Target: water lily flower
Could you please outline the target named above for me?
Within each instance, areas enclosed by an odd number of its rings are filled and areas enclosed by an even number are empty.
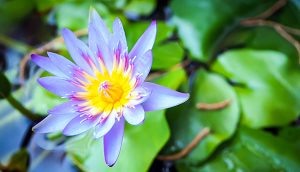
[[[105,161],[108,166],[113,166],[118,158],[122,143],[124,132],[124,126],[125,120],[132,125],[138,125],[144,122],[145,116],[145,112],[163,109],[178,105],[188,100],[189,94],[178,92],[150,82],[144,82],[151,68],[152,62],[152,48],[155,40],[156,32],[156,23],[154,20],[136,43],[129,53],[124,30],[121,22],[118,18],[113,22],[112,34],[96,11],[92,11],[88,29],[89,30],[88,41],[89,47],[75,36],[74,33],[67,29],[62,29],[62,34],[67,48],[71,56],[75,63],[60,55],[54,53],[48,52],[49,58],[34,54],[32,56],[32,61],[39,66],[54,75],[37,79],[38,83],[47,90],[63,98],[69,99],[68,101],[57,106],[50,110],[48,116],[33,128],[34,131],[40,133],[47,133],[60,131],[67,136],[77,135],[92,129],[95,138],[103,137],[104,151]]]

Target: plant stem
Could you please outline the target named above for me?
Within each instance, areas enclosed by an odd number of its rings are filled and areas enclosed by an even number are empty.
[[[9,95],[6,99],[9,103],[12,106],[17,110],[23,115],[29,119],[33,121],[39,121],[43,118],[42,117],[33,113],[27,109],[18,101],[11,95]]]
[[[169,161],[173,161],[181,159],[190,153],[205,137],[210,134],[211,131],[210,128],[206,128],[208,127],[204,128],[203,128],[192,141],[191,143],[190,143],[184,148],[179,152],[174,154],[168,155],[158,155],[157,158],[158,160]]]
[[[5,35],[1,34],[0,35],[0,43],[4,44],[7,47],[13,48],[14,49],[21,53],[25,53],[32,49],[32,47],[22,42],[20,42],[9,37]]]

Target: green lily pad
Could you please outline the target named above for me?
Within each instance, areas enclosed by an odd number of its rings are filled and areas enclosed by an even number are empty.
[[[235,89],[239,96],[241,106],[243,114],[241,122],[247,126],[255,128],[277,126],[284,126],[297,118],[300,110],[300,97],[298,93],[300,89],[300,73],[299,68],[296,68],[289,65],[288,58],[283,53],[272,51],[262,51],[247,49],[243,49],[241,50],[229,51],[221,55],[213,66],[214,70],[222,74],[238,84]]]
[[[300,152],[300,126],[288,126],[283,128],[279,131],[278,136],[287,141],[291,143],[297,147]]]
[[[162,44],[154,47],[153,52],[153,62],[152,69],[167,69],[174,66],[174,65],[179,64],[182,60],[184,56],[184,52],[182,47],[176,42],[169,42],[171,43]]]
[[[280,14],[273,17],[272,16],[272,20],[275,20],[284,25],[296,28],[299,28],[300,26],[300,1],[296,0],[289,0],[291,1],[287,1],[286,5],[285,5]]]
[[[295,65],[295,66],[298,65],[299,58],[296,50],[294,46],[291,44],[271,27],[265,27],[261,26],[259,27],[242,28],[234,32],[232,32],[223,42],[221,46],[222,49],[224,49],[232,47],[242,47],[259,50],[271,50],[278,51],[287,55],[289,59],[289,61]]]
[[[43,12],[48,10],[52,10],[50,9],[54,7],[54,6],[59,4],[60,3],[64,2],[66,0],[46,0],[42,1],[35,1],[35,4],[38,11]]]
[[[154,78],[152,82],[156,83],[163,86],[173,89],[177,89],[186,79],[186,74],[184,70],[185,69],[179,68],[178,69],[172,70],[163,74],[156,78]]]
[[[15,29],[16,25],[20,23],[25,17],[29,15],[32,11],[34,7],[34,1],[32,0],[25,1],[21,0],[2,0],[1,2],[0,11],[1,15],[0,16],[0,25],[1,25],[0,29],[0,33],[8,33]]]
[[[174,14],[171,20],[175,25],[178,29],[179,36],[183,42],[184,46],[188,49],[190,53],[192,58],[203,61],[206,61],[211,58],[214,54],[213,52],[221,38],[225,36],[229,30],[237,24],[242,19],[246,17],[254,16],[260,13],[269,7],[273,2],[273,1],[248,0],[244,1],[227,0],[226,1],[220,0],[198,1],[192,0],[188,0],[184,1],[184,5],[181,0],[175,0],[171,2],[171,8]]]
[[[285,171],[289,172],[298,171],[300,168],[300,160],[299,155],[300,151],[295,146],[288,142],[280,138],[265,132],[253,129],[247,128],[242,127],[239,131],[234,140],[229,143],[226,147],[222,149],[210,159],[206,163],[195,166],[191,166],[184,164],[178,165],[179,171],[204,172],[227,171],[265,171],[269,172],[274,171]]]
[[[241,47],[257,49],[262,50],[267,50],[265,49],[279,51],[286,54],[290,60],[291,63],[298,65],[299,58],[295,47],[278,33],[273,27],[267,26],[255,26],[251,27],[238,27],[235,31],[230,33],[222,42],[221,49],[227,49],[233,47]],[[291,27],[298,28],[300,27],[300,10],[299,1],[295,0],[290,0],[292,1],[287,1],[286,5],[275,15],[271,16],[270,19],[271,20]],[[295,39],[299,38],[297,36],[293,35]]]
[[[87,1],[77,2],[72,2],[66,1],[64,2],[59,4],[55,6],[54,14],[55,16],[57,25],[59,29],[66,28],[73,29],[71,30],[76,30],[80,29],[87,28],[88,24],[91,2]],[[115,15],[111,14],[108,8],[100,2],[94,2],[93,6],[105,20],[110,20],[110,23],[112,23],[114,19]]]
[[[167,117],[171,132],[171,137],[162,154],[170,154],[179,151],[188,145],[204,127],[208,127],[211,129],[211,133],[198,144],[195,149],[191,152],[183,159],[178,162],[185,162],[188,164],[196,164],[208,158],[221,143],[228,139],[234,134],[239,118],[239,110],[237,97],[233,89],[221,76],[201,70],[196,73],[194,77],[195,79],[192,83],[191,96],[188,102],[180,106],[167,110]],[[223,109],[206,111],[207,110],[200,110],[196,108],[196,104],[200,102],[205,103],[214,103],[226,100],[230,99],[232,103]]]
[[[154,10],[156,3],[156,1],[154,0],[130,0],[125,7],[124,10],[127,15],[134,16],[144,15],[148,15]]]
[[[184,51],[177,41],[168,41],[168,40],[172,35],[174,31],[174,27],[172,27],[162,22],[158,22],[157,25],[157,33],[155,43],[153,47],[153,62],[152,69],[167,69],[181,62],[184,56]],[[146,23],[138,23],[130,24],[126,26],[126,33],[129,50],[130,50],[138,39],[143,33],[149,25],[150,23],[148,22]]]

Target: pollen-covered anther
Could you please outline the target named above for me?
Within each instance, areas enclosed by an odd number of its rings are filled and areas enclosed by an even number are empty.
[[[99,95],[105,99],[102,100],[107,101],[113,103],[117,102],[122,97],[123,93],[123,91],[121,87],[117,84],[112,84],[111,82],[107,81],[103,81],[100,85],[98,91]]]

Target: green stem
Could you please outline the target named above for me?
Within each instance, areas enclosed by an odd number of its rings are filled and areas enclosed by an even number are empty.
[[[11,38],[6,36],[7,35],[0,34],[0,43],[4,44],[7,47],[13,48],[14,49],[20,52],[20,53],[24,53],[24,54],[33,48],[22,42],[20,42]]]
[[[34,114],[23,106],[20,102],[15,99],[12,95],[9,95],[6,99],[10,104],[11,105],[16,109],[23,115],[29,119],[33,121],[39,121],[43,118],[41,116]]]

